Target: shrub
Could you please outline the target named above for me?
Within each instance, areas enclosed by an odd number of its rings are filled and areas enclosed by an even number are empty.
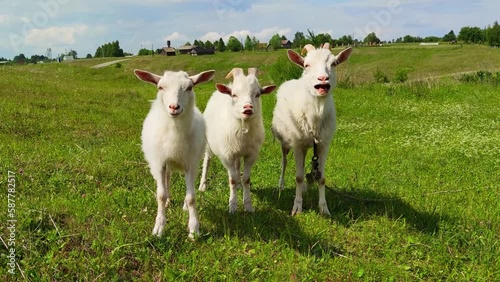
[[[273,83],[280,86],[284,82],[293,79],[297,79],[301,77],[302,73],[302,69],[293,63],[285,56],[280,56],[275,64],[270,67],[269,72],[270,77]]]
[[[458,81],[466,83],[484,83],[496,85],[500,84],[500,72],[493,73],[488,71],[479,71],[475,73],[469,73],[463,74],[457,78]]]
[[[386,74],[378,68],[377,68],[375,72],[373,74],[374,77],[376,82],[383,83],[389,83],[389,80]]]
[[[115,68],[122,68],[122,64],[120,63],[116,63],[115,66]]]
[[[395,82],[399,82],[402,83],[408,80],[408,69],[398,69],[395,74],[394,79]]]

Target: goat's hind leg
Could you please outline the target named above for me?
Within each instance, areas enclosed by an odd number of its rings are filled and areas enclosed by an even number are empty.
[[[208,148],[207,149],[204,156],[202,171],[200,183],[199,187],[199,191],[206,191],[207,179],[207,173],[209,168],[211,156],[211,153]]]
[[[282,155],[281,169],[281,173],[278,187],[280,191],[281,190],[284,190],[285,186],[285,174],[287,163],[287,156],[290,150],[290,149],[285,146],[282,143],[281,147]]]

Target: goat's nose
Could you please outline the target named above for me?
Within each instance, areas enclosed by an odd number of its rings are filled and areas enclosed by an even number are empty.
[[[319,76],[318,79],[320,81],[328,81],[329,79],[329,77],[327,76]]]
[[[181,107],[180,106],[179,104],[170,104],[169,107],[169,109],[176,110],[177,110]]]
[[[253,109],[253,105],[251,104],[246,104],[242,107],[246,110],[250,110]]]

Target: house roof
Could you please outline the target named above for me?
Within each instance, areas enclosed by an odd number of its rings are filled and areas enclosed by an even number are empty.
[[[175,52],[175,49],[171,47],[163,47],[163,51],[168,52]]]
[[[191,50],[197,47],[197,45],[184,45],[186,46],[182,46],[177,49],[179,50]]]

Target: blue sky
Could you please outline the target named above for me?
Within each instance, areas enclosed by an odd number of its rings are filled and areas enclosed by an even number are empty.
[[[413,36],[442,36],[452,30],[457,34],[462,26],[478,26],[482,28],[500,19],[500,0],[490,0],[449,1],[441,0],[358,0],[354,1],[340,0],[277,0],[273,1],[213,0],[93,0],[84,1],[76,0],[20,0],[12,1],[0,0],[0,57],[11,59],[20,52],[28,56],[35,54],[43,55],[48,47],[52,48],[53,56],[71,49],[76,50],[81,58],[88,53],[93,55],[97,47],[108,42],[119,40],[121,46],[126,52],[135,53],[143,46],[158,48],[165,46],[168,39],[176,47],[197,39],[213,41],[221,37],[226,41],[231,36],[244,39],[247,35],[254,36],[262,42],[267,42],[272,35],[278,33],[292,40],[296,31],[306,32],[308,28],[316,33],[329,33],[334,39],[346,34],[362,39],[370,32],[374,32],[383,40],[389,40],[409,34]]]

